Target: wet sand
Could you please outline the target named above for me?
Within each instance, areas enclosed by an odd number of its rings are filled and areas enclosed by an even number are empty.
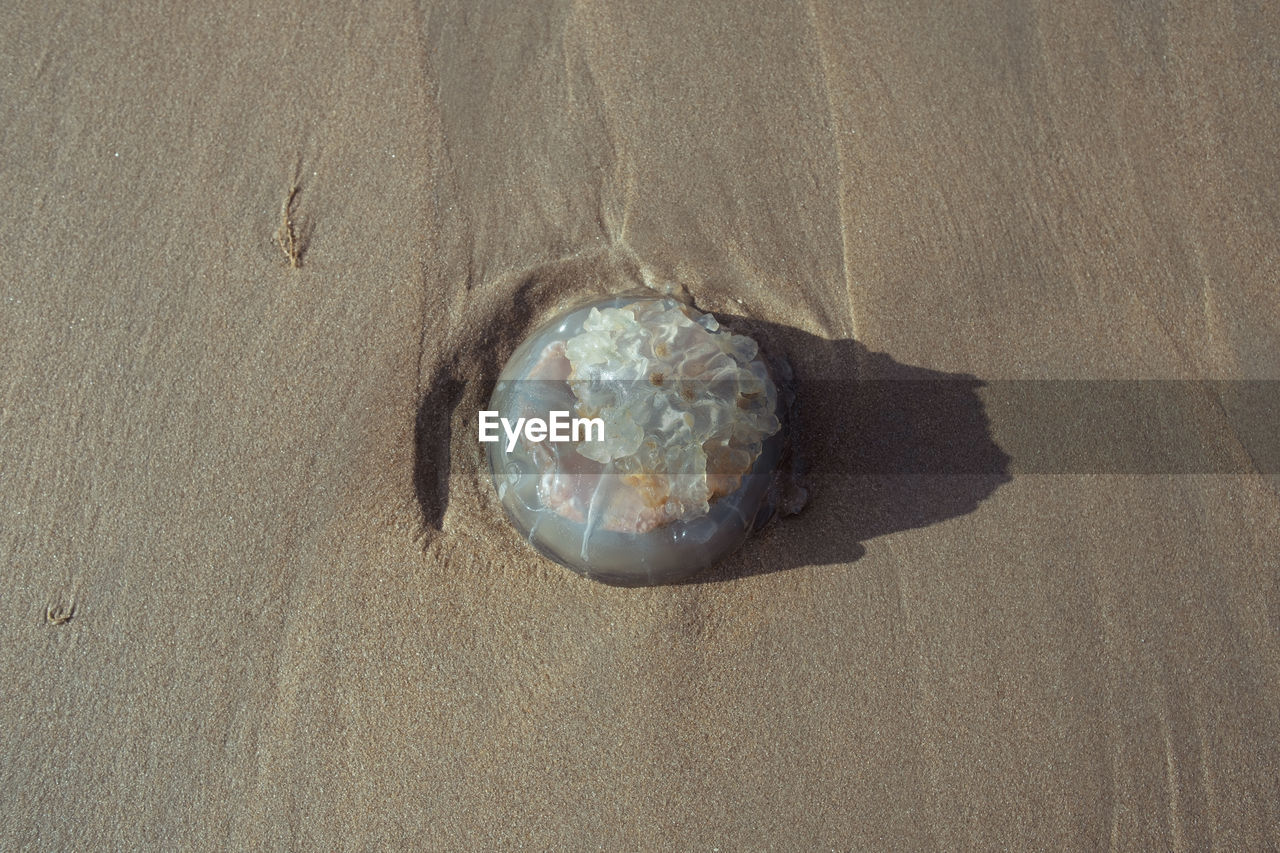
[[[1280,380],[1280,13],[1264,4],[1211,10],[1201,4],[839,4],[544,4],[528,8],[402,3],[142,7],[56,3],[14,10],[0,29],[0,361],[5,367],[0,416],[0,847],[70,847],[736,849],[904,848],[1259,849],[1280,844],[1280,476],[1248,454],[1206,473],[1122,473],[1098,464],[1043,474],[1021,457],[1027,418],[983,395],[1007,380]],[[502,519],[474,439],[475,413],[503,360],[525,333],[569,300],[647,283],[676,286],[705,310],[740,319],[786,353],[809,393],[804,405],[813,494],[805,512],[770,527],[698,584],[627,591],[585,581],[533,554]],[[880,375],[955,379],[958,397],[901,404],[938,422],[928,448],[977,460],[971,471],[861,472],[833,463],[859,438],[845,389]],[[1238,430],[1225,408],[1204,440]],[[297,268],[273,237],[293,231]]]

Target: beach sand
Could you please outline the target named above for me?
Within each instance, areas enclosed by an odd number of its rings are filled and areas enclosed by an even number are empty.
[[[1280,7],[1265,4],[941,3],[343,4],[75,4],[56,1],[12,9],[0,27],[0,442],[0,848],[165,848],[688,849],[1011,848],[1264,849],[1280,841],[1280,477],[1243,450],[1207,472],[1130,473],[1085,461],[1048,471],[1027,462],[1028,418],[983,394],[1039,380],[1280,380]],[[766,529],[700,583],[627,591],[587,581],[535,555],[503,519],[475,442],[476,411],[514,344],[562,303],[647,282],[682,289],[701,309],[740,319],[788,355],[800,382],[812,492],[807,509]],[[933,450],[978,459],[967,473],[859,473],[836,462],[859,445],[854,379],[879,375],[955,379],[957,399],[917,401],[939,424]],[[1203,439],[1237,434],[1229,408],[1211,407]],[[272,238],[292,230],[297,267]]]

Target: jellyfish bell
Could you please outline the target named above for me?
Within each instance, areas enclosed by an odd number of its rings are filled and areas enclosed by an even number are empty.
[[[497,495],[513,525],[541,554],[587,577],[616,585],[650,585],[680,581],[713,564],[740,546],[769,513],[769,492],[785,443],[777,384],[754,339],[725,330],[712,315],[699,312],[668,296],[635,293],[598,298],[564,311],[536,329],[512,354],[497,382],[480,426]]]

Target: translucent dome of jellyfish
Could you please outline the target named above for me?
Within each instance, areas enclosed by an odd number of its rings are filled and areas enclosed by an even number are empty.
[[[535,330],[514,352],[497,381],[488,409],[507,421],[487,445],[492,478],[499,498],[515,527],[544,555],[589,578],[617,585],[650,585],[680,581],[713,564],[740,545],[768,512],[767,495],[784,446],[776,384],[753,339],[724,330],[714,317],[657,294],[602,297],[562,313]],[[520,418],[552,422],[559,413],[559,430],[519,430]]]

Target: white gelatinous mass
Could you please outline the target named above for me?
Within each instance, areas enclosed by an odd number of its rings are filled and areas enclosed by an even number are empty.
[[[646,300],[622,307],[592,308],[578,333],[563,344],[570,366],[569,379],[579,416],[604,419],[604,441],[577,444],[577,453],[596,462],[607,464],[649,509],[647,527],[704,516],[715,499],[733,492],[760,454],[763,441],[778,432],[777,392],[751,338],[724,331],[710,314],[692,315],[673,300]]]
[[[778,389],[753,340],[722,329],[715,319],[673,299],[644,292],[601,296],[562,311],[535,328],[515,349],[495,384],[487,411],[513,424],[525,424],[520,441],[490,441],[485,445],[497,497],[516,528],[540,552],[587,577],[623,585],[668,583],[687,578],[731,553],[773,513],[773,487],[787,443],[779,422]],[[565,441],[526,427],[566,411],[605,428]]]

